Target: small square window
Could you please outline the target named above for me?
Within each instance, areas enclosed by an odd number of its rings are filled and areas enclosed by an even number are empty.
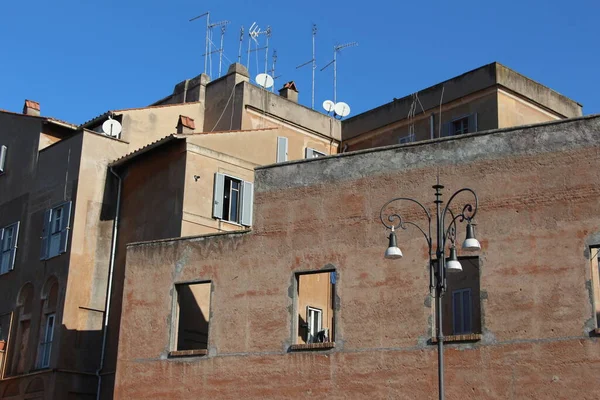
[[[211,282],[204,283],[182,284],[176,285],[175,326],[175,331],[173,337],[173,351],[208,350],[208,342],[211,293]]]
[[[328,272],[309,273],[299,274],[296,276],[297,282],[297,294],[296,303],[298,315],[297,316],[297,336],[295,342],[300,345],[322,343],[329,343],[334,342],[335,328],[335,295],[336,271],[326,271]]]

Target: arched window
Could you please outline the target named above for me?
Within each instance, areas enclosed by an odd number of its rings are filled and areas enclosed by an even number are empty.
[[[56,322],[56,312],[59,288],[58,283],[55,277],[50,277],[45,284],[42,293],[42,301],[43,299],[40,328],[40,340],[37,364],[37,368],[48,368],[50,365],[50,360],[53,340]]]
[[[12,369],[13,374],[21,374],[27,372],[27,362],[30,345],[31,335],[31,321],[33,305],[34,291],[34,286],[30,283],[26,283],[21,289],[17,301],[17,334],[15,340],[15,345],[12,351],[13,356]]]

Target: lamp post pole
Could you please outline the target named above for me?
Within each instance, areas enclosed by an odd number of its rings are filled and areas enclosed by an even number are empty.
[[[438,356],[438,391],[440,400],[444,399],[444,384],[443,329],[442,299],[446,289],[446,271],[461,272],[462,268],[457,258],[455,243],[456,239],[456,223],[467,221],[467,229],[466,238],[462,246],[463,250],[470,251],[480,250],[480,245],[475,236],[472,221],[477,211],[478,201],[476,193],[468,188],[461,189],[454,193],[443,208],[442,191],[444,187],[438,183],[432,187],[435,191],[435,198],[434,202],[436,206],[435,224],[436,228],[436,258],[433,260],[433,239],[431,231],[432,218],[428,209],[415,199],[403,197],[395,198],[389,201],[381,208],[380,219],[383,225],[391,231],[389,235],[389,246],[385,253],[385,259],[398,259],[402,257],[402,253],[397,244],[396,230],[401,229],[405,230],[410,226],[417,228],[425,237],[429,250],[430,293],[434,290],[436,318],[436,333]],[[427,231],[414,222],[404,219],[400,213],[391,209],[392,204],[401,201],[416,203],[425,214],[428,223]],[[459,193],[470,193],[474,199],[474,204],[466,203],[463,207],[461,212],[455,215],[450,208],[453,200]],[[445,252],[447,240],[450,240],[450,257],[446,264]],[[451,219],[446,227],[445,220],[448,212]]]

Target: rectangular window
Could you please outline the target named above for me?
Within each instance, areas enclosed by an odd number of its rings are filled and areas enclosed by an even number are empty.
[[[67,202],[46,211],[44,215],[44,222],[42,236],[41,254],[40,259],[45,260],[59,255],[66,252],[67,246],[68,235],[70,227],[71,202]]]
[[[481,334],[480,290],[479,267],[479,261],[478,257],[458,257],[462,267],[462,272],[447,274],[447,286],[446,293],[442,300],[442,312],[444,316],[443,323],[443,331],[444,335],[456,335],[477,334]]]
[[[55,321],[55,314],[46,314],[46,322],[44,331],[44,335],[40,344],[40,351],[39,368],[48,368],[50,363],[51,350],[52,346],[53,336]]]
[[[416,134],[412,133],[408,135],[400,138],[399,141],[400,144],[410,143],[415,141],[415,135]]]
[[[0,147],[0,174],[4,173],[6,168],[7,147],[8,146],[3,145],[1,146]]]
[[[288,160],[288,141],[287,137],[278,137],[277,140],[277,150],[276,161],[277,163],[282,162],[284,162]]]
[[[14,268],[20,222],[16,223],[8,226],[0,230],[0,275],[10,271]]]
[[[478,114],[474,113],[469,115],[453,120],[445,124],[444,125],[442,136],[450,136],[471,133],[478,131],[477,122],[477,115]]]
[[[322,157],[326,156],[326,154],[322,152],[318,151],[314,149],[310,148],[307,147],[305,150],[305,158],[308,159]]]
[[[177,300],[176,303],[175,317],[176,329],[173,336],[174,340],[173,350],[177,351],[196,350],[208,350],[208,344],[209,325],[210,311],[211,282],[204,283],[184,284],[176,285]]]
[[[335,320],[334,315],[336,271],[326,271],[328,272],[309,273],[297,274],[297,293],[296,304],[298,312],[297,336],[296,341],[297,344],[302,344],[325,343],[334,342],[334,327]]]
[[[253,195],[253,184],[221,173],[215,173],[213,217],[246,226],[250,226],[252,221]]]
[[[600,247],[596,247],[594,248],[590,248],[590,260],[593,300],[594,309],[593,311],[596,322],[596,328],[600,334]]]

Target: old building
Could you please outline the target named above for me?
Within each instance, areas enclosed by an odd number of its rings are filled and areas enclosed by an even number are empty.
[[[477,234],[483,247],[478,253],[459,253],[464,273],[450,276],[444,308],[446,316],[446,389],[448,398],[477,399],[558,398],[597,399],[598,393],[593,383],[600,372],[600,344],[597,337],[600,294],[597,248],[600,244],[600,212],[598,174],[600,163],[600,115],[543,123],[525,128],[507,128],[257,168],[255,181],[254,222],[251,230],[137,243],[128,245],[115,398],[254,398],[285,399],[317,396],[321,398],[436,398],[437,388],[433,311],[429,288],[427,247],[420,232],[411,226],[397,234],[405,258],[385,261],[386,232],[378,218],[381,206],[395,196],[418,198],[434,208],[432,186],[439,177],[445,196],[466,185],[478,193]],[[425,225],[424,215],[416,206],[398,210],[411,221]]]
[[[252,224],[253,170],[256,166],[337,153],[341,137],[340,122],[297,104],[297,98],[285,98],[251,85],[245,68],[234,64],[226,76],[212,82],[204,75],[198,78],[202,91],[187,83],[182,86],[190,90],[179,100],[179,84],[169,99],[148,107],[109,111],[79,126],[40,116],[39,104],[27,100],[23,114],[0,111],[1,172],[0,177],[0,227],[2,235],[2,261],[0,275],[0,398],[95,399],[100,380],[103,398],[111,398],[117,348],[125,245],[130,242],[204,233],[245,229]],[[105,132],[101,126],[109,119],[118,120],[121,130]]]
[[[416,141],[499,128],[505,128],[561,119],[578,117],[582,115],[582,105],[500,64],[495,62],[468,72],[420,91],[344,120],[343,127],[343,139],[345,147],[350,151]]]

